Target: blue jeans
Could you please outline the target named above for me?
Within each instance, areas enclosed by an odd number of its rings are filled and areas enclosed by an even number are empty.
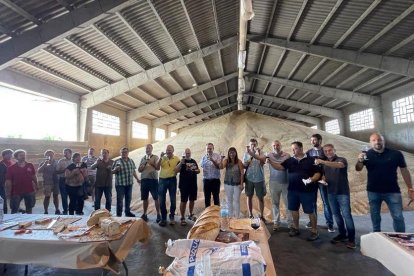
[[[59,188],[61,197],[63,212],[66,213],[68,212],[68,195],[66,189],[65,177],[59,177]]]
[[[103,193],[105,196],[105,208],[109,211],[111,211],[112,195],[112,186],[108,187],[95,187],[95,205],[94,203],[95,210],[96,210],[100,209],[101,205],[101,200]]]
[[[164,221],[166,221],[167,217],[166,199],[166,195],[167,191],[169,192],[170,200],[170,218],[174,218],[176,207],[176,198],[177,182],[176,177],[173,177],[169,178],[159,178],[158,194],[160,205],[160,209],[163,222]]]
[[[354,223],[351,212],[350,201],[350,195],[342,195],[328,194],[329,204],[338,227],[339,233],[341,236],[348,237],[348,241],[355,242],[355,230]]]
[[[327,225],[329,226],[333,225],[333,218],[331,209],[328,198],[327,186],[320,184],[319,185],[319,190],[320,194],[323,204],[324,215],[326,222]],[[317,199],[315,199],[315,211],[317,214],[316,201]]]
[[[400,193],[383,193],[369,192],[368,190],[368,199],[369,201],[371,218],[373,226],[373,232],[381,232],[381,207],[382,201],[385,201],[391,214],[393,221],[393,227],[395,232],[405,232],[405,224],[403,215],[402,198]]]
[[[125,214],[131,213],[130,212],[130,205],[132,197],[132,189],[133,185],[125,185],[127,186],[116,185],[115,188],[116,188],[117,196],[117,202],[116,213],[118,217],[122,216],[123,206],[124,196],[125,198]]]

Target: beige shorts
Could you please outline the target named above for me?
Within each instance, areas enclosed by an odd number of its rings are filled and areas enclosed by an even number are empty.
[[[43,186],[44,192],[44,194],[45,196],[50,197],[53,192],[54,195],[58,195],[59,193],[59,184],[57,183],[53,185],[44,184]]]

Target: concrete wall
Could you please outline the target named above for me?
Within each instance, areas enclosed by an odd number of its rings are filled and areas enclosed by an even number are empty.
[[[375,129],[353,132],[350,131],[349,122],[349,115],[353,113],[367,109],[368,108],[362,106],[358,107],[358,106],[344,108],[345,120],[344,126],[345,126],[344,136],[363,141],[368,141],[371,133],[375,131],[379,131],[385,136],[387,145],[391,147],[409,152],[414,153],[414,122],[402,124],[394,124],[393,119],[392,102],[401,98],[412,95],[414,94],[414,83],[409,83],[397,89],[394,89],[382,95],[381,98],[382,105],[381,109],[374,109],[374,119]]]
[[[85,139],[89,147],[93,147],[98,151],[103,148],[108,149],[111,157],[119,155],[119,151],[121,147],[127,146],[127,135],[126,114],[125,112],[115,108],[102,104],[88,110],[86,126],[86,135]],[[116,116],[120,118],[120,136],[115,136],[99,134],[92,133],[92,110],[94,110]]]
[[[405,97],[412,95],[414,95],[414,83],[409,83],[402,87],[393,90],[381,96],[382,100],[383,108],[383,116],[384,128],[383,133],[387,140],[387,144],[393,147],[395,147],[409,152],[414,153],[414,122],[407,123],[403,124],[394,124],[393,120],[392,105],[392,101]]]
[[[131,133],[129,140],[128,147],[129,145],[130,150],[132,150],[143,147],[144,146],[149,143],[151,143],[153,142],[155,137],[155,133],[153,134],[151,123],[151,120],[141,118],[135,121],[141,123],[148,125],[148,139],[145,139],[133,138]]]
[[[155,128],[154,131],[151,125],[151,121],[143,118],[136,120],[138,122],[148,125],[148,129],[149,133],[148,139],[142,139],[132,138],[131,124],[127,123],[127,117],[126,112],[104,104],[102,104],[90,109],[89,109],[87,114],[86,131],[86,135],[85,139],[87,142],[88,146],[93,147],[98,151],[103,148],[109,149],[111,157],[118,156],[120,148],[127,146],[131,150],[133,150],[144,146],[149,143],[153,143],[155,136]],[[120,118],[120,136],[115,136],[98,134],[92,133],[92,110],[94,110],[116,116]]]

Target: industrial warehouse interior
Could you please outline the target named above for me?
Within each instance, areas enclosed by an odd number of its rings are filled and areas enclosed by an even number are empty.
[[[9,204],[0,223],[0,275],[299,275],[410,275],[409,265],[414,259],[414,212],[412,179],[414,169],[414,2],[409,0],[69,0],[0,0],[0,101],[3,113],[0,129],[0,151],[11,150],[15,155],[10,162],[19,164],[19,153],[24,153],[26,164],[33,164],[35,182],[30,212],[24,195],[14,205],[15,187],[7,197],[8,184],[16,185],[9,166],[1,179],[5,205]],[[91,147],[95,150],[96,164],[103,160],[100,150],[105,149],[115,165],[109,167],[111,181],[107,216],[120,225],[120,233],[114,236],[108,234],[102,219],[94,218],[95,210],[106,207],[104,198],[96,208],[94,185],[86,194],[80,211],[66,216],[61,187],[55,182],[57,191],[48,191],[42,167],[49,161],[47,151],[53,151],[55,162],[65,159],[65,148],[88,159]],[[313,206],[317,227],[316,240],[309,241],[311,217],[302,200],[297,235],[292,234],[291,210],[280,197],[280,223],[275,217],[272,172],[278,170],[270,162],[276,140],[292,160],[301,161],[293,147],[301,141],[304,151],[319,147],[326,160],[310,165],[311,172],[320,175],[316,187],[317,200]],[[170,219],[161,218],[151,190],[148,200],[143,199],[143,175],[140,166],[155,156],[160,168],[154,165],[161,186],[163,170],[172,172],[169,153],[170,144],[179,163],[193,157],[200,169],[194,177],[196,187],[193,213],[186,208],[184,221],[180,213],[184,191],[180,181],[182,170],[174,173],[174,201],[163,193]],[[326,147],[332,147],[346,176],[355,233],[352,247],[334,239],[342,234],[334,213],[328,222],[326,208],[331,202],[330,180],[326,178],[329,201],[322,198],[320,181],[329,175],[332,159],[325,153]],[[240,216],[223,217],[223,206],[229,205],[227,194],[227,163],[233,146],[246,172],[240,171],[246,185],[238,199]],[[372,200],[372,179],[385,180],[393,180],[381,186],[393,186],[396,190],[374,194],[396,193],[400,200],[397,205],[402,208],[404,231],[398,231],[397,216],[386,199],[378,208],[380,230],[375,230]],[[213,212],[206,202],[206,181],[209,169],[204,166],[210,142],[219,162],[207,161],[218,169],[221,207]],[[130,213],[125,207],[125,217],[118,209],[120,174],[116,167],[123,159],[135,162],[131,183]],[[259,199],[257,186],[252,197],[248,194],[249,167],[255,160],[261,165],[265,195]],[[381,160],[384,147],[402,158],[385,166],[386,178],[378,177],[377,158]],[[192,239],[205,214],[216,229]],[[230,246],[249,246],[249,255],[244,257],[230,255]],[[216,236],[232,233],[237,243],[219,243]],[[259,230],[252,230],[250,216],[262,218]],[[287,172],[290,188],[292,171],[285,162],[280,162]],[[322,137],[317,146],[311,142],[316,133]],[[65,166],[56,179],[65,177],[69,168]],[[197,254],[192,249],[196,240],[201,243]],[[54,233],[60,223],[64,229],[61,233]],[[237,236],[245,230],[249,239]],[[55,213],[55,192],[59,195]],[[176,210],[169,210],[176,198]],[[162,199],[159,185],[155,193]],[[319,160],[320,155],[304,156]],[[248,211],[250,197],[253,211]]]

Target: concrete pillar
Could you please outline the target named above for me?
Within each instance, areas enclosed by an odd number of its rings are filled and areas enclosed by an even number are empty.
[[[78,126],[78,141],[82,141],[80,142],[86,141],[86,136],[87,130],[86,130],[88,115],[88,109],[86,108],[81,107],[80,103],[79,105],[78,103]]]

